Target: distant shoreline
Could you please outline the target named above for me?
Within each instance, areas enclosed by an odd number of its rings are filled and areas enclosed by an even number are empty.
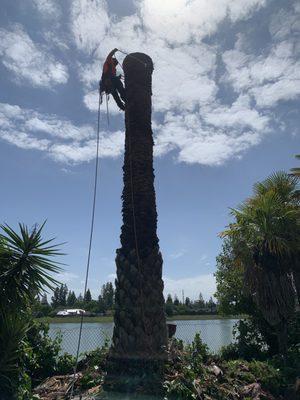
[[[210,315],[175,315],[166,319],[171,322],[177,320],[213,320],[234,319],[239,319],[246,316],[232,316]],[[45,317],[36,319],[37,321],[50,323],[80,323],[81,319],[79,315],[74,317]],[[106,323],[113,322],[113,316],[98,316],[96,317],[84,317],[83,319],[84,323]]]

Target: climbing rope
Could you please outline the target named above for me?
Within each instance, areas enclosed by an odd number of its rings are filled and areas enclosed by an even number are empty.
[[[131,54],[125,52],[119,49],[118,50],[118,51],[126,55],[127,56],[132,58],[144,65],[145,68],[147,68],[147,63],[142,61],[136,57]]]
[[[88,280],[90,265],[91,251],[93,238],[94,226],[95,215],[96,203],[97,187],[98,181],[99,149],[100,137],[100,114],[101,96],[99,91],[98,117],[97,124],[97,129],[96,158],[94,179],[93,198],[92,212],[91,221],[88,253],[86,269],[86,273],[84,289],[84,299],[87,291]],[[74,386],[76,380],[76,376],[78,365],[83,326],[83,313],[81,313],[80,325],[78,341],[75,361],[74,368],[74,373],[73,380],[71,388],[71,398],[73,398]]]
[[[108,128],[109,126],[109,121],[110,123],[109,114],[108,102],[109,100],[109,96],[106,92],[106,108],[107,122]]]

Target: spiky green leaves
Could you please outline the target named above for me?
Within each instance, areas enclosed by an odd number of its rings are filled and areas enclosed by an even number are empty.
[[[19,224],[20,232],[19,234],[6,224],[1,226],[2,232],[0,235],[0,283],[1,299],[7,303],[19,305],[26,303],[34,298],[37,294],[42,293],[46,288],[51,289],[58,283],[53,275],[61,270],[59,263],[52,261],[52,258],[61,254],[58,249],[57,245],[53,244],[53,239],[44,241],[42,238],[42,230],[45,223],[39,227],[35,226],[31,231],[23,224]]]

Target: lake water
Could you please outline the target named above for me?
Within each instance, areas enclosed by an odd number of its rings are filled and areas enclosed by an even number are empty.
[[[212,352],[218,352],[222,346],[230,344],[233,340],[232,330],[234,325],[238,320],[236,319],[218,319],[214,320],[187,320],[169,321],[177,326],[175,337],[182,340],[186,343],[190,343],[193,339],[196,333],[200,333],[203,342],[207,344],[209,348]],[[113,330],[113,322],[107,322],[105,323],[84,323],[83,327],[80,352],[81,353],[92,350],[103,345],[106,340],[110,341]],[[80,323],[55,323],[51,324],[49,333],[52,338],[60,331],[62,335],[62,352],[66,352],[74,355],[76,354]]]

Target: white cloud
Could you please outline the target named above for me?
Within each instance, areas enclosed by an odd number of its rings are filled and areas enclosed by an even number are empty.
[[[10,131],[1,130],[0,133],[0,138],[3,140],[7,141],[7,142],[16,146],[23,149],[30,149],[41,150],[43,151],[48,150],[50,144],[49,140],[43,139],[38,139],[27,134],[28,133],[22,132],[16,132],[12,136]]]
[[[221,165],[229,159],[234,157],[238,157],[246,150],[250,147],[256,145],[260,142],[262,135],[247,127],[247,122],[237,121],[233,120],[228,129],[222,129],[212,126],[205,125],[201,119],[201,113],[192,115],[188,114],[176,115],[172,113],[168,113],[163,123],[157,127],[155,154],[161,156],[175,149],[178,151],[178,160],[187,163],[198,163],[206,165]],[[216,125],[219,123],[216,117]]]
[[[98,111],[99,103],[99,90],[89,91],[86,95],[84,95],[83,101],[85,105],[90,111],[94,111],[94,112]],[[109,115],[118,115],[120,114],[120,110],[119,108],[114,101],[111,95],[108,98],[108,109]],[[107,113],[106,98],[105,94],[104,93],[101,108],[101,113],[102,115]]]
[[[107,53],[116,46],[126,51],[140,49],[151,56],[154,62],[153,85],[153,111],[163,113],[163,122],[154,120],[156,145],[155,154],[161,156],[175,149],[178,161],[208,165],[219,165],[233,157],[238,157],[250,147],[259,143],[264,133],[268,131],[269,118],[254,108],[249,95],[241,95],[231,106],[222,104],[217,99],[218,86],[216,76],[218,46],[205,44],[201,39],[217,31],[219,23],[227,17],[234,23],[238,20],[248,18],[256,10],[266,4],[264,0],[245,0],[237,2],[226,0],[219,2],[204,0],[178,0],[162,3],[156,0],[143,0],[136,3],[136,14],[115,20],[113,25],[106,24],[107,31],[104,42],[95,50],[95,59],[92,63],[79,67],[80,78],[85,88],[84,103],[89,110],[97,111],[98,105],[97,92],[90,89],[98,84],[100,73],[100,67]],[[88,52],[95,48],[93,29],[88,35],[87,43],[80,43]],[[242,79],[238,64],[235,69],[238,79]],[[116,106],[112,110],[112,114],[120,113]],[[101,12],[107,10],[102,2]],[[123,59],[122,53],[117,53],[117,57]],[[228,53],[228,57],[232,62],[232,57]],[[243,78],[248,83],[249,77]],[[248,56],[241,53],[244,59]],[[242,63],[248,63],[246,58]]]
[[[2,62],[5,67],[14,73],[18,83],[25,81],[33,86],[50,87],[54,85],[67,83],[68,77],[68,71],[66,66],[59,62],[45,49],[41,46],[34,43],[20,25],[14,25],[13,30],[0,29],[0,54],[2,57]]]
[[[96,133],[94,128],[89,125],[76,126],[69,121],[64,119],[60,119],[57,115],[44,115],[33,110],[27,109],[23,109],[18,106],[0,103],[0,120],[1,124],[0,133],[0,139],[24,149],[34,149],[47,152],[46,153],[56,161],[67,163],[77,163],[90,161],[95,158],[96,152]],[[100,131],[100,157],[117,157],[122,153],[124,145],[124,135],[121,131],[111,132]]]
[[[252,50],[249,32],[239,33],[234,47],[222,53],[222,45],[219,39],[210,36],[218,31],[221,22],[226,21],[229,30],[237,21],[246,20],[267,4],[267,0],[176,0],[163,3],[157,0],[142,0],[135,2],[136,11],[133,15],[122,17],[109,15],[106,0],[75,0],[70,3],[70,38],[80,52],[73,52],[78,59],[74,61],[83,91],[83,103],[89,111],[98,112],[98,83],[101,73],[102,64],[107,54],[112,48],[117,47],[127,52],[140,51],[150,54],[154,62],[153,85],[153,123],[156,146],[155,154],[160,157],[172,151],[175,159],[180,162],[208,165],[220,165],[232,158],[240,158],[247,149],[260,143],[266,134],[270,134],[272,126],[277,123],[276,114],[273,110],[279,102],[298,98],[300,91],[300,66],[297,56],[300,52],[300,46],[293,37],[299,30],[299,8],[274,13],[269,28],[273,39],[257,54]],[[93,159],[94,131],[90,126],[79,126],[55,116],[29,113],[23,122],[16,123],[12,130],[19,130],[18,145],[35,146],[35,140],[49,140],[43,144],[51,157],[60,162],[83,162]],[[102,132],[102,156],[116,157],[122,153],[124,135],[119,131],[112,134]],[[26,68],[19,68],[17,52],[13,51],[10,69],[18,67],[19,78],[34,79],[28,77],[38,57]],[[33,0],[41,12],[53,14],[54,1]],[[19,34],[31,42],[29,48],[46,52],[43,48],[33,43],[20,27],[16,26],[10,34]],[[117,115],[122,115],[112,99],[108,105],[112,119]],[[37,85],[53,85],[59,79],[59,75],[53,75],[51,81],[38,82],[39,74],[34,78]],[[227,96],[221,92],[231,86],[235,92],[235,99],[230,103]],[[226,69],[224,76],[219,80],[220,67],[219,62],[220,54]],[[125,55],[117,52],[117,56],[121,62]],[[42,75],[46,80],[43,68],[38,65]],[[106,112],[104,104],[101,111],[102,115]],[[9,141],[17,140],[16,133]],[[47,67],[54,63],[51,57]],[[5,52],[4,63],[9,59]],[[6,119],[5,124],[12,123]]]
[[[272,16],[271,21],[269,28],[270,33],[272,36],[273,40],[283,40],[291,36],[300,31],[300,22],[299,18],[300,8],[300,3],[295,1],[294,6],[294,10],[286,10],[282,9],[277,13]]]
[[[203,118],[206,123],[213,125],[219,128],[238,128],[238,127],[251,129],[254,131],[261,131],[266,130],[270,118],[259,113],[256,109],[251,107],[250,102],[250,97],[247,95],[240,95],[237,100],[233,103],[231,107],[221,105],[217,105],[206,111],[204,108],[203,113]]]
[[[95,157],[95,140],[89,140],[82,143],[75,142],[68,144],[53,144],[49,150],[50,153],[53,159],[65,163],[79,163],[93,160]],[[112,133],[102,133],[100,143],[100,157],[108,157],[112,158],[120,156],[122,154],[124,143],[124,134],[119,131]]]
[[[228,16],[234,22],[246,18],[255,10],[265,5],[266,0],[242,0],[238,1],[228,0],[175,0],[162,2],[161,0],[144,0],[140,2],[140,11],[145,27],[153,32],[160,38],[172,44],[182,44],[187,43],[193,40],[199,43],[205,36],[213,34],[217,29],[219,23]]]
[[[256,55],[250,52],[246,53],[242,51],[241,37],[238,38],[234,48],[225,52],[222,57],[227,71],[223,79],[232,85],[234,89],[237,93],[247,93],[253,97],[258,107],[265,108],[275,107],[280,101],[293,100],[300,96],[300,64],[299,60],[300,50],[300,46],[297,38],[300,32],[300,10],[295,9],[295,12],[288,12],[282,9],[272,17],[269,29],[274,42],[270,46],[268,51],[263,51],[260,55]]]
[[[68,283],[72,281],[76,280],[80,277],[79,276],[73,273],[65,271],[66,272],[62,272],[56,275],[55,278],[56,279],[59,281],[61,281],[63,283]]]
[[[76,44],[79,49],[89,54],[97,48],[103,39],[110,22],[106,9],[106,0],[73,0],[71,6],[71,27],[73,36]]]
[[[215,293],[216,289],[216,285],[215,278],[213,274],[206,274],[204,275],[200,275],[188,278],[175,279],[165,276],[163,277],[164,283],[164,293],[165,297],[170,293],[174,297],[175,293],[180,299],[182,294],[182,290],[184,290],[184,296],[194,300],[199,298],[200,291],[206,300]]]
[[[60,7],[59,2],[58,2],[54,0],[32,0],[32,1],[34,5],[43,17],[47,18],[56,19],[60,17],[61,15],[61,11]]]
[[[300,95],[300,63],[298,63],[297,69],[297,75],[299,75],[299,79],[281,79],[274,83],[266,84],[261,87],[252,88],[251,92],[254,96],[256,100],[258,106],[263,107],[274,107],[279,101],[292,100],[298,98]]]
[[[183,250],[180,250],[176,252],[169,255],[170,258],[172,259],[176,259],[180,258],[186,254],[186,250],[182,249]]]

